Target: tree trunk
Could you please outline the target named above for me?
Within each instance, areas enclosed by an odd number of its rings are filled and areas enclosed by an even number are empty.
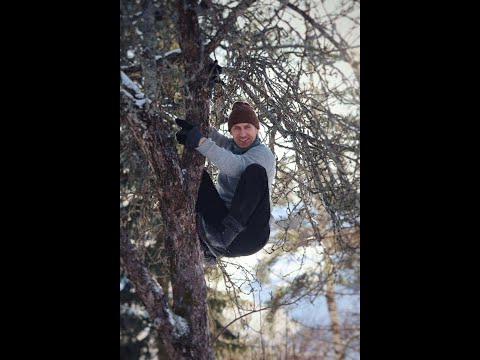
[[[165,242],[168,253],[173,302],[172,309],[168,305],[167,289],[163,289],[146,267],[133,242],[129,239],[124,229],[120,228],[120,239],[121,259],[139,298],[145,306],[149,314],[170,359],[180,360],[185,359],[209,360],[214,358],[208,325],[207,308],[207,292],[203,269],[203,261],[195,223],[195,205],[205,158],[196,151],[185,149],[180,160],[170,128],[161,116],[161,79],[157,69],[153,50],[155,41],[153,0],[142,0],[142,12],[143,54],[140,62],[147,102],[141,110],[135,109],[123,97],[121,115],[127,123],[155,176],[159,210],[165,226]],[[185,74],[185,105],[186,121],[199,127],[202,134],[207,135],[210,104],[209,76],[208,72],[209,54],[221,41],[235,20],[255,0],[245,0],[232,10],[227,20],[220,27],[214,39],[207,45],[202,44],[202,36],[197,16],[198,0],[177,0],[177,27]]]
[[[338,316],[335,298],[335,291],[334,287],[335,283],[332,260],[328,254],[333,253],[333,241],[326,241],[322,243],[326,246],[325,247],[326,252],[328,253],[325,259],[325,272],[328,277],[326,281],[326,292],[325,294],[328,310],[331,326],[332,338],[334,347],[335,359],[338,360],[344,360],[345,356],[344,348],[342,344],[342,337],[339,319]]]
[[[203,268],[203,257],[201,253],[195,225],[194,208],[199,179],[203,164],[198,165],[199,160],[184,164],[185,177],[180,167],[174,141],[155,126],[162,120],[158,118],[151,119],[147,112],[141,113],[145,118],[140,119],[134,111],[125,115],[134,135],[156,176],[160,212],[165,223],[166,235],[165,241],[168,249],[173,299],[173,308],[169,311],[164,291],[145,267],[141,258],[136,256],[135,247],[125,237],[121,243],[122,260],[139,297],[145,305],[164,345],[171,359],[213,359],[207,318],[206,289]],[[184,320],[188,326],[187,332],[183,326]]]
[[[153,102],[141,113],[131,109],[122,113],[156,177],[160,214],[165,223],[166,235],[165,241],[168,252],[173,300],[173,307],[169,309],[165,292],[156,281],[148,270],[125,234],[121,238],[121,251],[122,259],[140,299],[145,305],[159,333],[159,337],[171,359],[213,359],[213,354],[208,323],[206,298],[207,294],[203,268],[203,258],[197,237],[194,208],[205,157],[194,151],[185,150],[181,162],[177,154],[176,144],[158,111],[161,99],[156,98],[159,80],[154,77],[154,62],[143,62],[142,70],[150,91],[147,95]],[[200,55],[201,46],[199,27],[191,0],[186,4],[179,0],[179,19],[181,35],[181,45],[184,56],[186,83],[186,120],[198,126],[205,132],[207,128],[209,108],[209,94],[206,85],[204,68]],[[150,18],[146,14],[153,9],[151,1],[144,2],[145,22]]]
[[[165,223],[166,235],[165,240],[169,258],[173,300],[172,310],[168,308],[167,298],[164,291],[145,267],[135,248],[124,234],[121,240],[121,251],[122,259],[139,297],[145,305],[159,333],[160,339],[171,359],[213,359],[213,354],[208,323],[206,298],[207,294],[203,268],[203,257],[201,253],[195,225],[195,202],[205,158],[195,151],[185,149],[181,162],[178,157],[175,143],[157,110],[160,104],[160,99],[156,98],[158,79],[154,78],[153,63],[143,62],[145,81],[149,86],[152,105],[142,112],[128,111],[123,114],[129,124],[133,134],[156,176],[160,212]],[[179,24],[186,79],[186,119],[201,128],[205,134],[208,125],[209,103],[206,75],[200,53],[202,46],[200,39],[200,31],[192,1],[178,1]],[[145,23],[150,18],[146,15],[153,10],[151,1],[144,1]]]

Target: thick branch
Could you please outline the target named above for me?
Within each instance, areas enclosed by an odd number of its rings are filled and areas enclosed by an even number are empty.
[[[199,66],[202,62],[203,56],[202,52],[203,48],[201,42],[200,34],[201,32],[196,11],[197,4],[195,0],[178,0],[177,4],[178,16],[177,24],[179,31],[181,48],[184,55],[184,62],[186,73],[198,71],[200,70]]]
[[[132,283],[134,284],[137,296],[144,305],[152,320],[153,324],[162,335],[160,336],[165,347],[168,353],[176,359],[181,359],[184,357],[177,352],[173,346],[175,340],[173,336],[183,334],[181,329],[175,329],[172,323],[175,323],[174,316],[168,306],[167,299],[161,287],[145,266],[136,248],[129,240],[125,231],[120,226],[120,255],[124,266]]]
[[[169,51],[163,55],[155,55],[155,59],[157,70],[159,72],[162,66],[167,66],[172,63],[179,63],[183,60],[183,55],[180,49]],[[134,65],[122,66],[120,67],[125,73],[130,74],[141,71],[141,67],[139,63]]]
[[[156,123],[161,123],[162,119],[158,116],[148,119],[148,122],[140,119],[136,112],[132,111],[124,115],[132,130],[132,133],[140,147],[144,153],[146,158],[155,174],[158,181],[159,198],[169,210],[169,214],[176,215],[185,211],[185,207],[178,204],[178,200],[165,195],[169,193],[169,189],[180,186],[184,186],[183,175],[179,166],[178,159],[172,139],[169,139],[167,133],[159,129],[160,125],[156,126]],[[186,201],[186,197],[180,200]]]
[[[157,70],[154,53],[153,52],[155,48],[156,42],[154,10],[153,0],[144,0],[142,5],[143,11],[142,20],[140,24],[143,34],[143,56],[140,57],[140,61],[142,66],[144,82],[145,95],[152,100],[154,105],[159,106],[160,96],[160,90],[161,74]]]

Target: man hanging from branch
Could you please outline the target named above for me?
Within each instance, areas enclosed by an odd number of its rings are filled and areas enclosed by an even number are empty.
[[[196,204],[196,218],[198,235],[204,244],[206,262],[212,264],[219,257],[236,257],[254,254],[263,248],[268,241],[273,217],[271,213],[271,187],[275,176],[276,160],[270,149],[261,143],[258,135],[259,129],[259,121],[257,115],[251,105],[245,102],[235,102],[228,119],[228,129],[233,138],[225,137],[212,127],[209,128],[208,138],[202,135],[199,128],[181,119],[175,120],[182,129],[176,135],[177,141],[191,150],[195,149],[203,155],[219,169],[216,188],[207,172],[203,171]]]

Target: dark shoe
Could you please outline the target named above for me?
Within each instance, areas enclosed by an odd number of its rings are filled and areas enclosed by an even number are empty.
[[[211,252],[213,254],[218,257],[225,254],[229,245],[234,241],[238,234],[244,230],[244,227],[235,219],[231,215],[227,215],[222,222],[219,229],[210,225],[204,221],[203,216],[201,219],[201,226],[200,224],[201,231],[206,238],[205,243]]]
[[[196,223],[197,232],[200,239],[205,245],[207,241],[207,239],[203,220],[202,214],[197,212],[195,217]]]
[[[217,262],[217,257],[210,252],[207,247],[207,250],[204,251],[204,264],[207,266],[215,266]]]
[[[203,252],[204,259],[204,263],[207,267],[211,266],[215,266],[217,262],[217,256],[213,255],[207,246],[202,240],[200,243],[202,254]]]
[[[204,251],[205,263],[209,262],[213,262],[212,261],[211,257],[214,257],[216,262],[216,258],[222,255],[224,255],[220,252],[219,252],[208,244],[208,239],[206,233],[205,227],[205,223],[201,214],[202,213],[196,213],[196,223],[197,231],[200,241],[201,239],[201,244],[202,248]],[[208,251],[208,255],[206,255],[207,253]],[[207,259],[208,256],[208,261]]]

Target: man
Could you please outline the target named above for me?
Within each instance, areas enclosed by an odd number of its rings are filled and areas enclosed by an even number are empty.
[[[235,102],[228,120],[228,129],[233,138],[226,137],[210,126],[208,138],[202,136],[199,129],[180,119],[175,120],[182,129],[177,134],[177,140],[189,148],[197,150],[219,169],[216,189],[207,171],[203,172],[196,205],[196,220],[199,237],[206,246],[205,253],[206,261],[211,263],[221,256],[232,257],[251,255],[262,249],[268,241],[273,217],[271,213],[271,187],[275,176],[276,162],[274,155],[265,145],[261,144],[258,136],[259,120],[253,108],[247,102]]]

